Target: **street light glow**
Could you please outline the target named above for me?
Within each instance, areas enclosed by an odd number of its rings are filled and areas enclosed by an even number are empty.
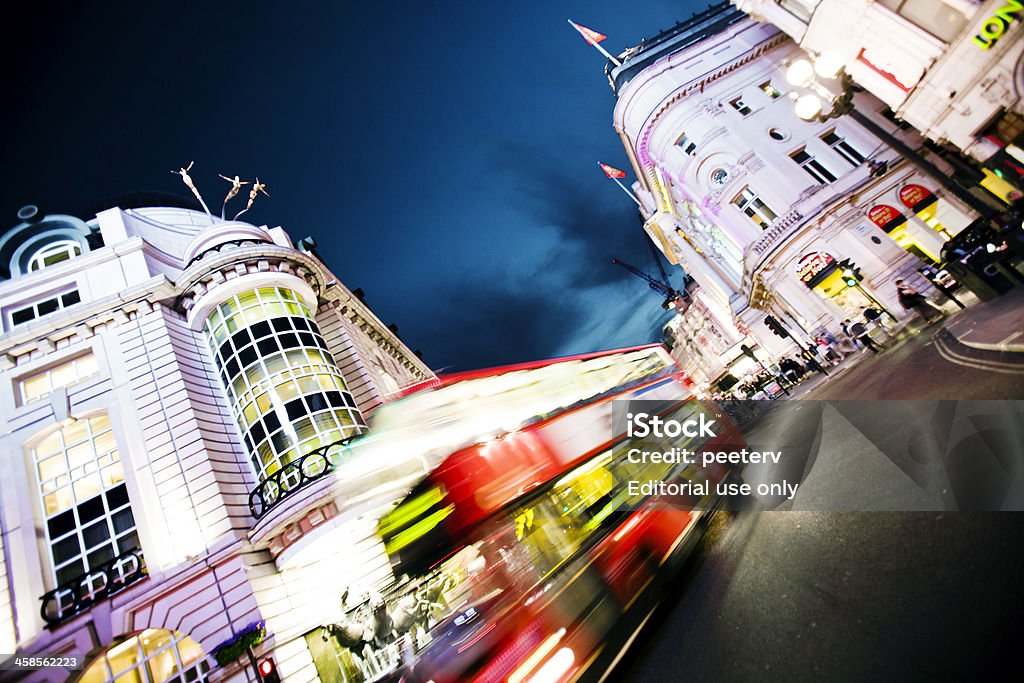
[[[814,68],[809,60],[802,58],[793,62],[788,68],[785,75],[787,82],[796,86],[802,86],[808,84],[813,78],[814,72]]]
[[[794,107],[797,116],[806,121],[813,120],[822,110],[822,101],[817,95],[811,94],[799,97],[796,101]]]
[[[815,60],[814,67],[814,71],[821,77],[827,79],[834,79],[844,66],[843,60],[838,53],[829,50],[824,52]]]

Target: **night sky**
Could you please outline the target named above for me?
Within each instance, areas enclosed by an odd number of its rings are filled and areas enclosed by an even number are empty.
[[[367,303],[437,370],[476,367],[655,341],[667,316],[647,284],[609,263],[614,256],[652,273],[657,272],[634,205],[597,167],[598,160],[629,170],[624,151],[612,128],[613,97],[602,71],[605,60],[566,24],[567,17],[610,36],[602,45],[614,54],[686,18],[706,2],[681,1],[599,2],[317,3],[285,7],[284,3],[149,3],[5,8],[1,31],[5,99],[0,115],[4,169],[0,213],[11,227],[18,207],[35,202],[46,213],[80,214],[105,198],[143,189],[188,194],[172,170],[195,160],[192,176],[213,210],[229,186],[216,175],[259,176],[271,193],[244,217],[257,224],[281,225],[296,239],[312,234],[326,263],[348,287],[365,289]],[[679,287],[681,273],[673,268],[672,285]]]

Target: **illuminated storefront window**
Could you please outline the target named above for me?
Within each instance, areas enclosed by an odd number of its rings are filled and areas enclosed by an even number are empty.
[[[209,665],[200,646],[189,637],[179,633],[160,629],[148,629],[111,647],[87,666],[78,683],[108,683],[112,682],[151,683],[200,683],[208,680]]]
[[[359,433],[365,424],[310,311],[294,292],[280,287],[267,287],[244,292],[232,297],[213,310],[205,323],[206,337],[244,439],[255,472],[261,481],[288,463],[317,448]]]

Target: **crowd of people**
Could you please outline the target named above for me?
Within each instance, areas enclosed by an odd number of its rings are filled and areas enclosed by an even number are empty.
[[[835,334],[823,328],[801,354],[783,358],[778,362],[777,374],[764,370],[733,388],[731,396],[737,398],[777,397],[767,388],[777,381],[780,387],[793,387],[815,372],[828,374],[828,368],[836,366],[850,356],[864,350],[877,354],[886,349],[893,338],[896,319],[885,310],[871,306],[862,309],[860,316],[855,319],[845,319],[840,326],[841,332]],[[896,280],[897,297],[902,307],[917,316],[926,324],[932,324],[944,318],[946,313],[903,280]]]

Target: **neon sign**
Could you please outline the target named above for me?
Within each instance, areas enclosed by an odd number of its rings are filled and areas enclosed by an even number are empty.
[[[973,37],[972,41],[982,49],[989,50],[1005,32],[1016,18],[1016,14],[1024,10],[1024,4],[1019,0],[1007,0],[1003,6],[996,10],[996,14],[988,18],[981,26],[979,34]]]

